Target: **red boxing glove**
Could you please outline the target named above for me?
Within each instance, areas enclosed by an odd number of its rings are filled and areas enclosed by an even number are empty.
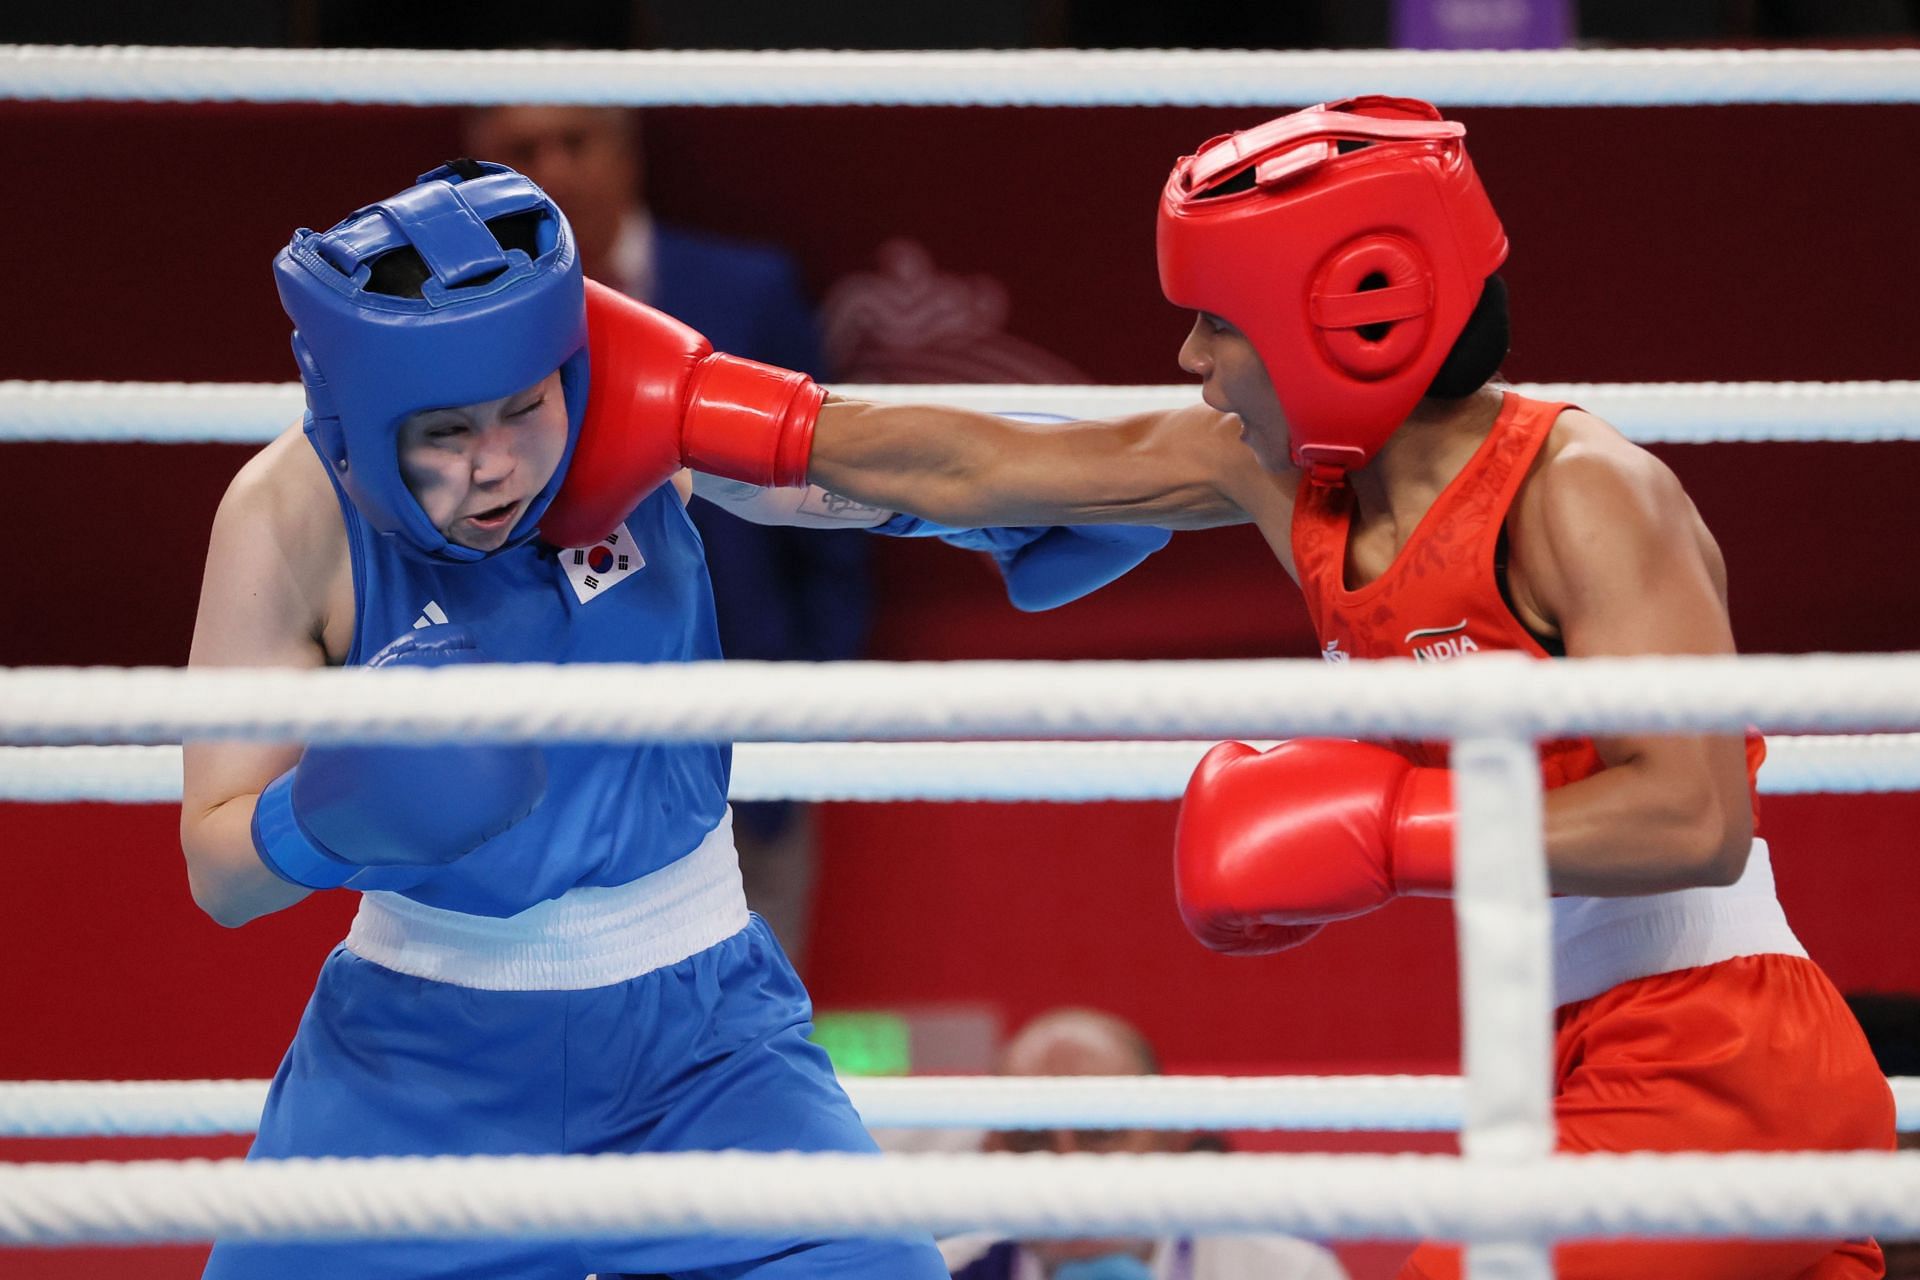
[[[567,476],[540,524],[543,538],[559,547],[587,546],[605,539],[639,502],[685,466],[764,487],[804,486],[814,427],[825,393],[809,376],[714,352],[701,334],[663,313],[590,280],[586,284],[589,360],[589,398]]]
[[[1453,813],[1449,770],[1416,767],[1396,753],[1369,743],[1307,739],[1285,742],[1263,754],[1237,741],[1217,745],[1201,760],[1184,794],[1176,831],[1176,891],[1181,914],[1190,931],[1212,950],[1261,955],[1301,944],[1327,922],[1366,913],[1397,895],[1444,896],[1451,890]]]

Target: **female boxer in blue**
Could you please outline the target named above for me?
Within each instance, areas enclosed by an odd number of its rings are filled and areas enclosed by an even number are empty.
[[[824,1057],[808,1040],[810,1002],[767,928],[746,909],[729,832],[724,744],[317,746],[206,743],[188,747],[181,834],[196,902],[233,927],[332,887],[363,894],[350,934],[329,958],[269,1097],[251,1156],[649,1152],[706,1149],[874,1150]],[[713,388],[718,414],[773,419],[820,394],[803,376],[710,354],[691,330],[583,283],[565,217],[531,182],[507,169],[462,161],[321,234],[300,231],[274,265],[309,403],[303,431],[289,430],[241,469],[216,516],[190,661],[200,666],[692,661],[720,657],[702,550],[683,508],[690,486],[676,424]],[[217,1245],[208,1276],[565,1278],[633,1272],[681,1277],[945,1277],[928,1239],[700,1239]],[[1118,575],[1165,540],[1157,531],[1124,543],[1064,529],[965,531],[953,540],[997,550],[1015,596],[1052,604]],[[591,548],[564,549],[538,537],[544,518],[565,526],[574,486],[601,520],[609,497],[589,469],[596,424],[619,445],[623,519]],[[914,521],[790,491],[726,485],[713,491],[758,515],[928,532]],[[695,374],[696,387],[660,414],[659,365],[668,385]],[[634,488],[634,448],[650,449],[651,482]],[[661,332],[685,349],[664,355]]]

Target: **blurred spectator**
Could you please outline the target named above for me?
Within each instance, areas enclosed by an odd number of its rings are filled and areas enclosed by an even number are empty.
[[[1400,48],[1439,49],[1547,49],[1564,47],[1570,43],[1575,21],[1574,0],[1512,0],[1490,5],[1480,0],[1391,0],[1393,43]]]
[[[473,109],[465,117],[465,139],[470,155],[510,165],[533,178],[568,213],[588,275],[671,314],[704,333],[718,350],[825,377],[816,321],[791,258],[776,248],[706,234],[657,221],[645,204],[641,114],[624,108],[581,106],[503,106]],[[688,509],[707,549],[723,653],[734,659],[825,661],[862,656],[870,615],[867,533],[763,526],[735,518],[700,499]],[[803,971],[816,857],[811,814],[803,804],[736,804],[734,828],[749,905],[767,919],[794,962]]]
[[[943,1242],[942,1251],[956,1280],[1343,1280],[1346,1273],[1332,1254],[1318,1245],[1284,1236],[1006,1241],[984,1236],[966,1236]],[[1139,1031],[1117,1017],[1093,1010],[1068,1008],[1048,1012],[1034,1019],[1007,1044],[998,1065],[998,1074],[1020,1076],[1142,1076],[1158,1074],[1157,1055]],[[1221,1143],[1186,1130],[1013,1130],[988,1136],[986,1149],[1017,1153],[1174,1153],[1224,1149]]]
[[[1845,999],[1863,1028],[1878,1065],[1889,1077],[1920,1077],[1920,993],[1850,993]],[[1896,1240],[1878,1239],[1886,1258],[1886,1280],[1920,1280],[1920,1239]],[[1904,1130],[1897,1135],[1900,1150],[1920,1150],[1920,1132]]]

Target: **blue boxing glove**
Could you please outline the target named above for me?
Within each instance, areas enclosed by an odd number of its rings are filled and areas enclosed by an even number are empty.
[[[297,765],[268,784],[256,804],[252,825],[254,847],[267,868],[291,883],[317,889],[346,886],[365,868],[379,866],[435,866],[453,862],[526,817],[545,796],[546,774],[543,755],[533,745],[410,745],[366,744],[308,746]],[[461,625],[438,625],[415,630],[386,645],[367,665],[373,667],[404,665],[435,667],[487,661],[469,631]]]
[[[1137,525],[1025,526],[976,529],[952,528],[898,513],[872,530],[883,535],[906,537],[937,537],[953,546],[990,553],[1005,580],[1010,601],[1022,611],[1043,611],[1068,603],[1113,582],[1167,544],[1171,535],[1167,529]]]
[[[990,553],[1004,578],[1010,601],[1022,611],[1041,612],[1068,603],[1119,579],[1169,542],[1170,530],[1149,526],[1116,524],[958,529],[899,514],[872,529],[879,534],[908,537],[937,537],[953,546]],[[997,416],[1028,422],[1065,422],[1071,419],[1052,414],[1004,413]]]

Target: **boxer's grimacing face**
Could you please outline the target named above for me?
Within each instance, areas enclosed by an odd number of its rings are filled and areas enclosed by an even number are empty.
[[[398,459],[403,480],[437,530],[454,544],[485,552],[502,547],[531,502],[554,475],[566,448],[570,420],[558,371],[530,387],[500,399],[426,410],[409,415],[399,430]]]
[[[1211,408],[1240,417],[1243,437],[1263,468],[1274,473],[1291,468],[1287,425],[1270,378],[1262,360],[1249,339],[1224,318],[1200,311],[1179,352],[1179,363],[1184,370],[1202,379],[1202,398]]]

